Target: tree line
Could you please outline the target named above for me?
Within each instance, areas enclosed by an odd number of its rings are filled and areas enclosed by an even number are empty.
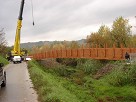
[[[87,43],[91,45],[92,44],[96,44],[100,46],[100,47],[104,47],[104,44],[106,44],[110,47],[112,47],[114,43],[117,47],[120,47],[121,43],[124,47],[136,47],[136,35],[133,35],[131,30],[132,26],[129,24],[129,20],[127,19],[122,18],[124,17],[118,17],[113,23],[112,27],[110,29],[108,26],[104,25],[100,26],[99,30],[96,32],[94,32],[87,36],[86,40],[86,44]]]
[[[109,47],[113,47],[113,43],[116,47],[120,47],[120,45],[123,45],[125,47],[136,47],[136,35],[132,34],[131,28],[133,27],[129,24],[129,20],[127,19],[122,18],[124,17],[119,17],[115,19],[115,22],[114,20],[111,28],[109,28],[109,27],[105,25],[101,25],[98,31],[97,32],[93,32],[89,35],[86,37],[85,44],[86,45],[91,47],[93,45],[98,45],[100,47],[104,47],[105,45],[105,44]],[[35,51],[38,52],[42,52],[54,49],[58,49],[59,51],[59,49],[68,48],[78,48],[82,46],[83,45],[79,45],[78,42],[74,41],[70,42],[64,41],[60,42],[55,42],[52,44],[51,45],[47,44],[43,46],[39,47],[35,46],[36,47],[33,47],[32,51],[35,52]]]

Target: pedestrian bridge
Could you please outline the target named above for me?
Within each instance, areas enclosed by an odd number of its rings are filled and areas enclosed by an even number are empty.
[[[83,48],[71,49],[67,49],[67,48],[59,50],[55,49],[53,49],[49,51],[43,51],[45,52],[31,54],[31,57],[32,55],[34,59],[39,60],[45,59],[48,58],[88,58],[92,59],[105,60],[124,60],[125,58],[125,54],[126,52],[131,53],[136,53],[136,48],[128,48],[122,47],[118,48],[114,46],[111,48],[103,47],[105,48],[100,48],[97,46],[98,47],[88,48]]]

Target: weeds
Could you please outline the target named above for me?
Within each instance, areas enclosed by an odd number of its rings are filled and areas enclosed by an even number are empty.
[[[99,69],[103,66],[99,61],[93,60],[87,60],[83,63],[80,63],[80,69],[81,69],[87,74],[95,74],[98,70]],[[78,65],[78,67],[79,67],[79,66]]]
[[[136,64],[134,64],[130,66],[122,65],[115,69],[114,70],[111,74],[107,76],[107,79],[110,84],[116,86],[121,86],[129,84],[131,84],[135,85],[136,83]]]

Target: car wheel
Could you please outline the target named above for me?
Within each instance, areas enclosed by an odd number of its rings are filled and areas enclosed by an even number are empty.
[[[4,72],[3,83],[2,82],[1,87],[5,87],[6,85],[6,72]]]

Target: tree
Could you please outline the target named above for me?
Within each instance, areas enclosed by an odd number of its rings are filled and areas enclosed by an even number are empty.
[[[91,33],[91,34],[87,39],[87,43],[91,44],[89,45],[93,44],[97,44],[97,45],[101,44],[102,39],[101,41],[102,37],[102,36],[97,33],[99,32],[94,32],[96,33]]]
[[[98,33],[101,37],[102,38],[98,40],[100,40],[100,44],[103,48],[104,46],[104,44],[108,44],[110,47],[113,43],[111,39],[111,33],[110,28],[104,25],[103,25],[99,28]]]
[[[65,48],[65,46],[63,44],[59,43],[58,44],[54,44],[53,47],[53,49],[60,50]]]
[[[40,52],[43,52],[51,50],[50,49],[50,45],[48,44],[46,44],[44,45],[39,48]]]
[[[72,41],[70,44],[70,48],[79,48],[79,45],[77,41]]]
[[[122,18],[124,17],[120,17],[118,18],[113,22],[112,29],[112,39],[115,43],[117,46],[118,47],[120,47],[120,44],[122,44],[126,47],[127,47],[129,42],[130,42],[131,30],[131,26],[128,24],[129,20]]]
[[[98,32],[93,33],[92,32],[90,36],[87,36],[87,43],[92,44],[96,44],[102,46],[100,47],[104,47],[104,44],[108,43],[106,44],[111,45],[112,44],[111,37],[111,32],[109,28],[107,26],[103,25],[99,28]]]
[[[127,47],[136,47],[136,35],[132,35],[131,37],[131,41],[130,41],[129,45],[132,45]]]
[[[5,36],[4,29],[1,29],[0,32],[0,54],[2,54],[6,53],[6,52],[7,40],[6,42]]]

